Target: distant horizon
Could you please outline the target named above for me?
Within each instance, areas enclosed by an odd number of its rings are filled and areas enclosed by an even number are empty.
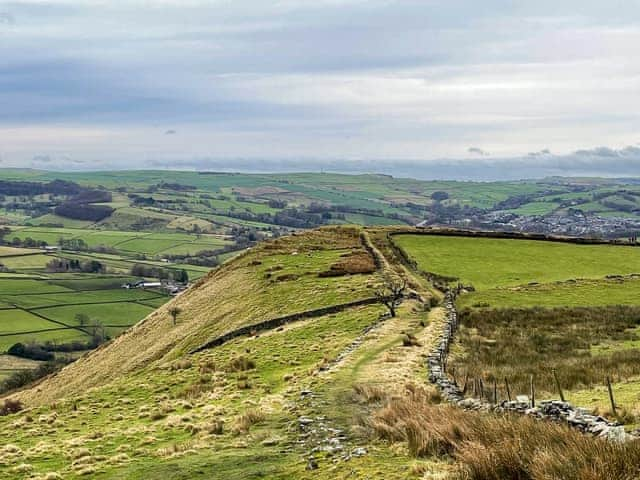
[[[398,171],[380,170],[345,170],[325,168],[315,169],[258,169],[230,167],[226,168],[220,167],[214,169],[190,168],[172,168],[168,166],[143,168],[102,168],[94,169],[74,168],[44,168],[0,166],[0,172],[7,171],[26,171],[52,174],[56,173],[78,175],[96,173],[141,172],[166,172],[185,173],[256,175],[281,175],[314,174],[343,175],[376,175],[392,177],[396,179],[442,182],[452,181],[459,182],[477,182],[481,183],[500,182],[535,181],[542,181],[556,178],[560,179],[589,180],[631,181],[635,180],[640,181],[640,171],[635,174],[619,174],[555,173],[545,175],[521,177],[516,175],[501,178],[497,177],[471,177],[468,171],[465,175],[455,175],[444,177],[422,176],[407,174]],[[441,164],[437,167],[448,168]],[[456,168],[460,168],[459,164]]]

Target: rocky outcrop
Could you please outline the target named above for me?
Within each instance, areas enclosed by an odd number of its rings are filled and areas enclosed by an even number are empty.
[[[545,420],[564,423],[585,433],[596,435],[615,441],[625,441],[639,438],[637,436],[626,433],[623,426],[617,423],[611,422],[600,416],[593,415],[586,409],[572,406],[570,403],[552,400],[539,402],[538,406],[532,407],[527,397],[519,397],[514,401],[503,401],[496,404],[475,398],[466,398],[462,390],[455,381],[446,374],[446,359],[458,325],[458,316],[454,303],[454,296],[453,292],[448,292],[445,297],[446,319],[441,333],[435,346],[427,358],[429,381],[437,387],[443,399],[452,405],[469,410],[488,411],[499,413],[509,412],[526,415]]]

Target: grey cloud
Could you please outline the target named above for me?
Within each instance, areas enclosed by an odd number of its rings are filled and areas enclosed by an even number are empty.
[[[165,135],[175,135],[177,133],[176,130],[170,129],[165,131]]]
[[[32,158],[32,162],[35,163],[39,164],[46,163],[44,164],[50,163],[54,160],[53,159],[52,157],[48,155],[37,155]]]
[[[483,156],[487,156],[490,154],[489,153],[482,149],[477,147],[471,147],[466,151],[469,153],[478,155]]]
[[[538,157],[542,156],[551,155],[551,151],[548,149],[542,149],[542,150],[534,152],[529,152],[528,155],[530,157]]]
[[[621,149],[618,149],[602,146],[591,149],[581,149],[574,152],[574,156],[587,158],[592,157],[617,158],[620,157],[631,157],[640,158],[640,148],[635,146],[628,146]]]

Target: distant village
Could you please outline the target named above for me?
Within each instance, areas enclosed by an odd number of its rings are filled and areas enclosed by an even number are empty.
[[[637,238],[640,231],[640,218],[618,217],[606,217],[579,212],[575,212],[570,215],[519,215],[501,210],[477,215],[464,216],[452,219],[443,225],[465,228],[474,228],[486,230],[505,231],[511,231],[602,238]],[[416,225],[420,227],[442,225],[442,223],[433,223],[426,220]]]

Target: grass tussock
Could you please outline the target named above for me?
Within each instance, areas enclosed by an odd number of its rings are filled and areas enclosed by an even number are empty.
[[[6,399],[0,406],[0,416],[4,416],[19,412],[23,409],[23,404],[18,400],[10,399]]]
[[[243,355],[241,355],[232,359],[227,366],[227,372],[241,372],[255,369],[256,367],[255,361]]]
[[[463,309],[460,316],[462,325],[457,335],[463,354],[452,357],[450,365],[458,372],[468,372],[469,378],[483,378],[488,386],[495,380],[502,386],[504,378],[508,378],[512,392],[527,394],[529,390],[530,376],[534,374],[537,392],[555,394],[553,372],[555,368],[562,388],[570,390],[590,388],[594,385],[602,385],[605,377],[609,376],[617,380],[631,378],[640,374],[640,349],[624,349],[624,342],[640,340],[637,333],[632,329],[640,325],[640,308],[617,306],[596,308],[514,309],[472,311]],[[608,349],[601,349],[598,345],[614,346]]]
[[[232,428],[233,433],[238,434],[243,434],[248,433],[252,426],[261,423],[266,419],[266,415],[262,410],[255,408],[247,410],[236,418],[234,424]]]
[[[406,333],[403,337],[402,339],[402,343],[404,347],[422,346],[421,345],[416,336],[410,333]]]
[[[363,404],[382,403],[388,399],[388,390],[382,386],[370,384],[357,384],[353,386],[353,398],[355,402]]]
[[[611,479],[630,480],[640,478],[640,441],[620,444],[584,435],[565,426],[518,416],[503,416],[465,411],[445,405],[432,405],[420,389],[401,397],[392,399],[385,407],[374,413],[369,422],[370,431],[375,437],[394,442],[407,442],[410,453],[417,457],[440,457],[453,458],[456,462],[456,470],[452,478],[459,480],[502,480],[506,479],[525,480],[607,480]]]

